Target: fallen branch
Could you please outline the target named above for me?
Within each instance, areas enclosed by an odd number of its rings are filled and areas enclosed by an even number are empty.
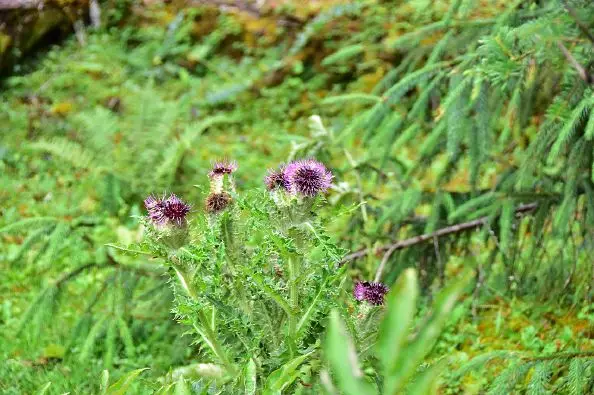
[[[449,226],[438,230],[432,233],[413,237],[373,249],[363,249],[345,256],[339,264],[341,266],[350,261],[361,258],[370,254],[371,252],[375,254],[388,251],[392,253],[397,250],[407,248],[427,241],[431,241],[437,238],[479,228],[487,224],[490,217],[486,216],[474,220]],[[529,204],[521,205],[516,208],[515,212],[517,216],[523,215],[525,213],[535,210],[537,207],[537,203],[531,203]]]

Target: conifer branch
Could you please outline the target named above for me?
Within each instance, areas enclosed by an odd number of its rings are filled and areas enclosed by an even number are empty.
[[[522,357],[521,359],[526,362],[547,361],[561,359],[587,358],[594,358],[594,351],[587,351],[583,352],[576,352],[568,353],[554,354],[545,356],[533,357]]]
[[[440,229],[432,233],[417,236],[379,247],[375,249],[363,249],[355,252],[344,257],[339,265],[341,266],[350,261],[358,259],[373,253],[387,252],[392,253],[397,250],[404,249],[436,238],[471,230],[484,226],[489,221],[489,216],[485,216],[474,220],[453,225]],[[532,211],[536,209],[538,205],[537,202],[518,206],[515,210],[516,217]]]
[[[55,285],[58,289],[59,288],[65,283],[85,271],[98,265],[94,262],[92,262],[80,266],[71,271],[66,273],[63,275],[56,281]],[[97,266],[100,267],[104,267],[107,265],[100,265],[102,266]]]
[[[583,34],[587,36],[590,41],[594,44],[594,35],[590,32],[588,27],[581,21],[577,15],[576,11],[568,4],[567,0],[562,0],[565,8],[578,27],[582,32]]]

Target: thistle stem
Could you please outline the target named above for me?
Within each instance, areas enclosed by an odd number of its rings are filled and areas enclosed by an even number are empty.
[[[233,223],[231,218],[227,217],[222,219],[221,228],[226,251],[226,258],[231,275],[234,287],[237,291],[241,308],[246,315],[251,315],[251,310],[248,305],[244,287],[240,279],[236,272],[236,258],[238,254],[237,247],[234,238]]]
[[[214,330],[214,308],[213,313],[212,322],[209,321],[203,311],[198,311],[198,319],[202,327],[200,327],[194,323],[193,325],[195,329],[203,339],[215,355],[225,367],[230,374],[235,374],[235,367],[231,364],[216,337]],[[186,274],[177,267],[173,266],[180,283],[184,289],[192,299],[197,300],[197,294],[190,281],[188,281]]]
[[[298,266],[295,258],[290,256],[288,260],[289,274],[289,281],[290,303],[293,313],[289,315],[289,331],[288,336],[290,353],[292,358],[293,358],[297,351],[296,341],[297,325],[297,317],[296,313],[298,310],[298,286],[297,282],[298,278]]]
[[[200,335],[215,355],[221,362],[225,367],[228,373],[232,375],[235,374],[235,368],[228,359],[217,338],[209,323],[207,318],[201,310],[198,314],[198,318],[202,327],[202,328],[194,323],[193,325],[195,329]]]

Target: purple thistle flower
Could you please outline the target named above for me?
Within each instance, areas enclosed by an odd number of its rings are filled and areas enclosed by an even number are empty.
[[[238,167],[237,162],[233,161],[225,160],[225,159],[220,161],[214,162],[211,170],[209,173],[209,177],[221,176],[225,174],[230,174],[237,170]]]
[[[362,282],[357,282],[354,287],[353,291],[353,295],[356,300],[360,301],[364,300],[366,287],[365,286]]]
[[[174,222],[178,226],[182,226],[185,219],[190,210],[190,206],[185,203],[174,194],[171,194],[167,199],[163,198],[157,198],[152,195],[149,196],[145,199],[144,204],[148,212],[149,219],[152,221],[155,226],[162,227],[166,225],[170,222]]]
[[[312,159],[291,162],[284,171],[284,175],[289,184],[289,189],[294,193],[298,193],[308,197],[312,197],[327,190],[331,185],[333,177],[332,173],[321,163]]]
[[[373,305],[383,305],[385,294],[390,290],[387,286],[381,283],[377,282],[372,282],[364,281],[362,282],[357,282],[354,287],[353,294],[354,298],[359,301],[366,301]]]
[[[179,226],[183,225],[183,221],[185,220],[186,216],[189,212],[191,207],[180,199],[174,194],[171,194],[168,199],[164,202],[163,215],[169,220],[175,222]]]
[[[144,204],[148,212],[148,216],[155,226],[160,226],[166,225],[167,219],[164,213],[164,207],[165,205],[164,198],[157,198],[152,195],[150,195],[144,200]]]
[[[268,190],[272,191],[278,188],[281,188],[289,192],[290,185],[285,173],[285,168],[286,167],[282,166],[277,170],[268,169],[268,174],[265,178],[265,183]]]
[[[209,213],[216,213],[221,211],[225,209],[232,201],[231,195],[225,192],[219,193],[212,193],[208,195],[205,201],[205,210]]]

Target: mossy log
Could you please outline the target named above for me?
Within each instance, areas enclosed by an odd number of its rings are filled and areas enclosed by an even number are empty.
[[[89,0],[0,0],[0,75],[8,74],[13,71],[13,66],[25,55],[35,50],[56,42],[67,34],[73,31],[77,23],[82,26],[84,20],[88,20]]]

